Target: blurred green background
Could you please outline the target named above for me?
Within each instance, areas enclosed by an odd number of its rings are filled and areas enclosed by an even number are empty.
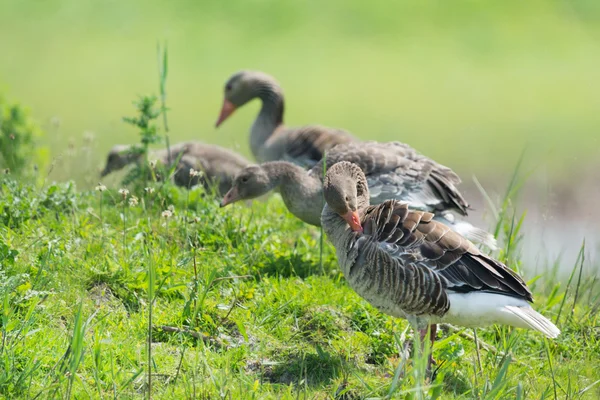
[[[122,116],[135,114],[131,103],[138,94],[158,93],[156,41],[168,41],[169,55],[168,100],[172,142],[194,138],[237,148],[248,155],[248,130],[260,104],[256,102],[243,108],[218,130],[213,127],[221,104],[223,83],[233,72],[244,68],[259,69],[275,75],[282,85],[287,99],[285,120],[288,125],[316,123],[345,128],[362,138],[403,141],[463,174],[490,177],[509,174],[524,147],[528,147],[529,164],[543,168],[557,179],[568,179],[571,173],[596,166],[600,151],[600,4],[597,0],[553,1],[369,1],[359,0],[303,1],[237,0],[222,1],[88,0],[0,0],[0,89],[10,97],[26,104],[48,132],[47,143],[55,157],[64,153],[70,141],[80,143],[85,130],[95,133],[97,150],[88,162],[94,172],[101,166],[106,150],[115,143],[131,143],[138,140],[136,132],[121,121]],[[90,171],[72,168],[67,172],[73,177]],[[66,173],[58,168],[52,174],[62,177]]]

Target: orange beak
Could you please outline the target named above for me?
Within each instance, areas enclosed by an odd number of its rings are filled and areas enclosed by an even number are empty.
[[[218,119],[215,126],[218,127],[236,110],[236,106],[228,100],[224,99],[222,107],[219,118]]]
[[[347,221],[353,231],[359,232],[363,232],[363,229],[360,222],[360,218],[357,211],[347,211],[349,212],[341,216]]]
[[[221,207],[224,207],[239,200],[239,195],[236,187],[232,187],[225,195],[222,200],[220,204]]]

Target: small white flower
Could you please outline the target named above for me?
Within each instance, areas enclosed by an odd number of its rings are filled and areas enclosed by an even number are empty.
[[[197,216],[196,215],[193,219],[194,224],[195,223],[199,223],[200,222],[200,218]]]
[[[86,143],[90,143],[94,141],[95,137],[95,135],[93,132],[89,131],[85,131],[83,134],[83,138]]]
[[[138,205],[139,201],[139,199],[134,195],[132,195],[129,199],[129,206],[134,207]]]
[[[157,160],[151,160],[150,159],[149,164],[152,169],[156,169],[155,168],[157,164]]]
[[[98,184],[95,188],[96,191],[102,192],[106,190],[107,189],[106,186],[101,183],[98,183]]]
[[[198,177],[202,175],[202,172],[200,171],[194,170],[192,167],[189,171],[190,178],[191,177]]]
[[[88,212],[86,213],[93,214],[94,212],[94,211],[92,207],[88,207],[86,211]]]
[[[155,189],[152,187],[146,187],[145,190],[148,194],[150,194],[154,193]]]
[[[122,195],[122,196],[124,200],[129,194],[129,190],[125,188],[120,188],[122,189],[119,189],[118,193]]]
[[[172,217],[173,214],[172,213],[170,210],[164,210],[161,215],[163,216],[161,217],[168,218]]]
[[[170,205],[166,208],[173,214],[175,213],[175,210],[174,205]]]

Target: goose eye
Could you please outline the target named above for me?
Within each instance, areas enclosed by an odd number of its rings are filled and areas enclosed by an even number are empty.
[[[246,176],[244,177],[242,177],[241,180],[242,183],[247,183],[249,178]]]
[[[350,199],[349,196],[346,196],[345,199],[346,202],[349,202]]]
[[[227,91],[231,91],[232,87],[232,85],[233,84],[230,83],[226,84],[225,89]]]

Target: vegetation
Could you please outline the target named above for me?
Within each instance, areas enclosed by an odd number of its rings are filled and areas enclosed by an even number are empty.
[[[38,143],[44,133],[37,124],[30,116],[28,111],[19,105],[8,102],[0,94],[0,168],[4,174],[12,173],[18,175],[32,176],[43,166],[38,164],[44,161],[43,152],[38,147]]]
[[[439,366],[433,382],[424,380],[424,357],[403,366],[398,357],[404,341],[412,335],[405,321],[394,319],[375,310],[349,289],[338,269],[332,247],[324,245],[322,273],[319,264],[319,232],[288,215],[279,197],[248,207],[218,209],[218,203],[199,188],[187,192],[165,183],[151,183],[140,197],[99,186],[93,191],[77,191],[72,184],[57,184],[40,189],[4,178],[1,188],[0,266],[0,396],[8,398],[148,398],[151,392],[154,398],[369,398],[390,396],[394,398],[541,398],[596,399],[600,394],[598,370],[600,366],[600,296],[596,277],[591,276],[584,247],[568,281],[558,279],[550,266],[544,277],[527,276],[536,297],[536,308],[556,322],[563,332],[557,340],[547,341],[534,332],[498,327],[476,330],[479,346],[475,346],[472,330],[444,328],[433,351]],[[508,217],[501,224],[507,245],[499,256],[518,260],[518,224]]]

